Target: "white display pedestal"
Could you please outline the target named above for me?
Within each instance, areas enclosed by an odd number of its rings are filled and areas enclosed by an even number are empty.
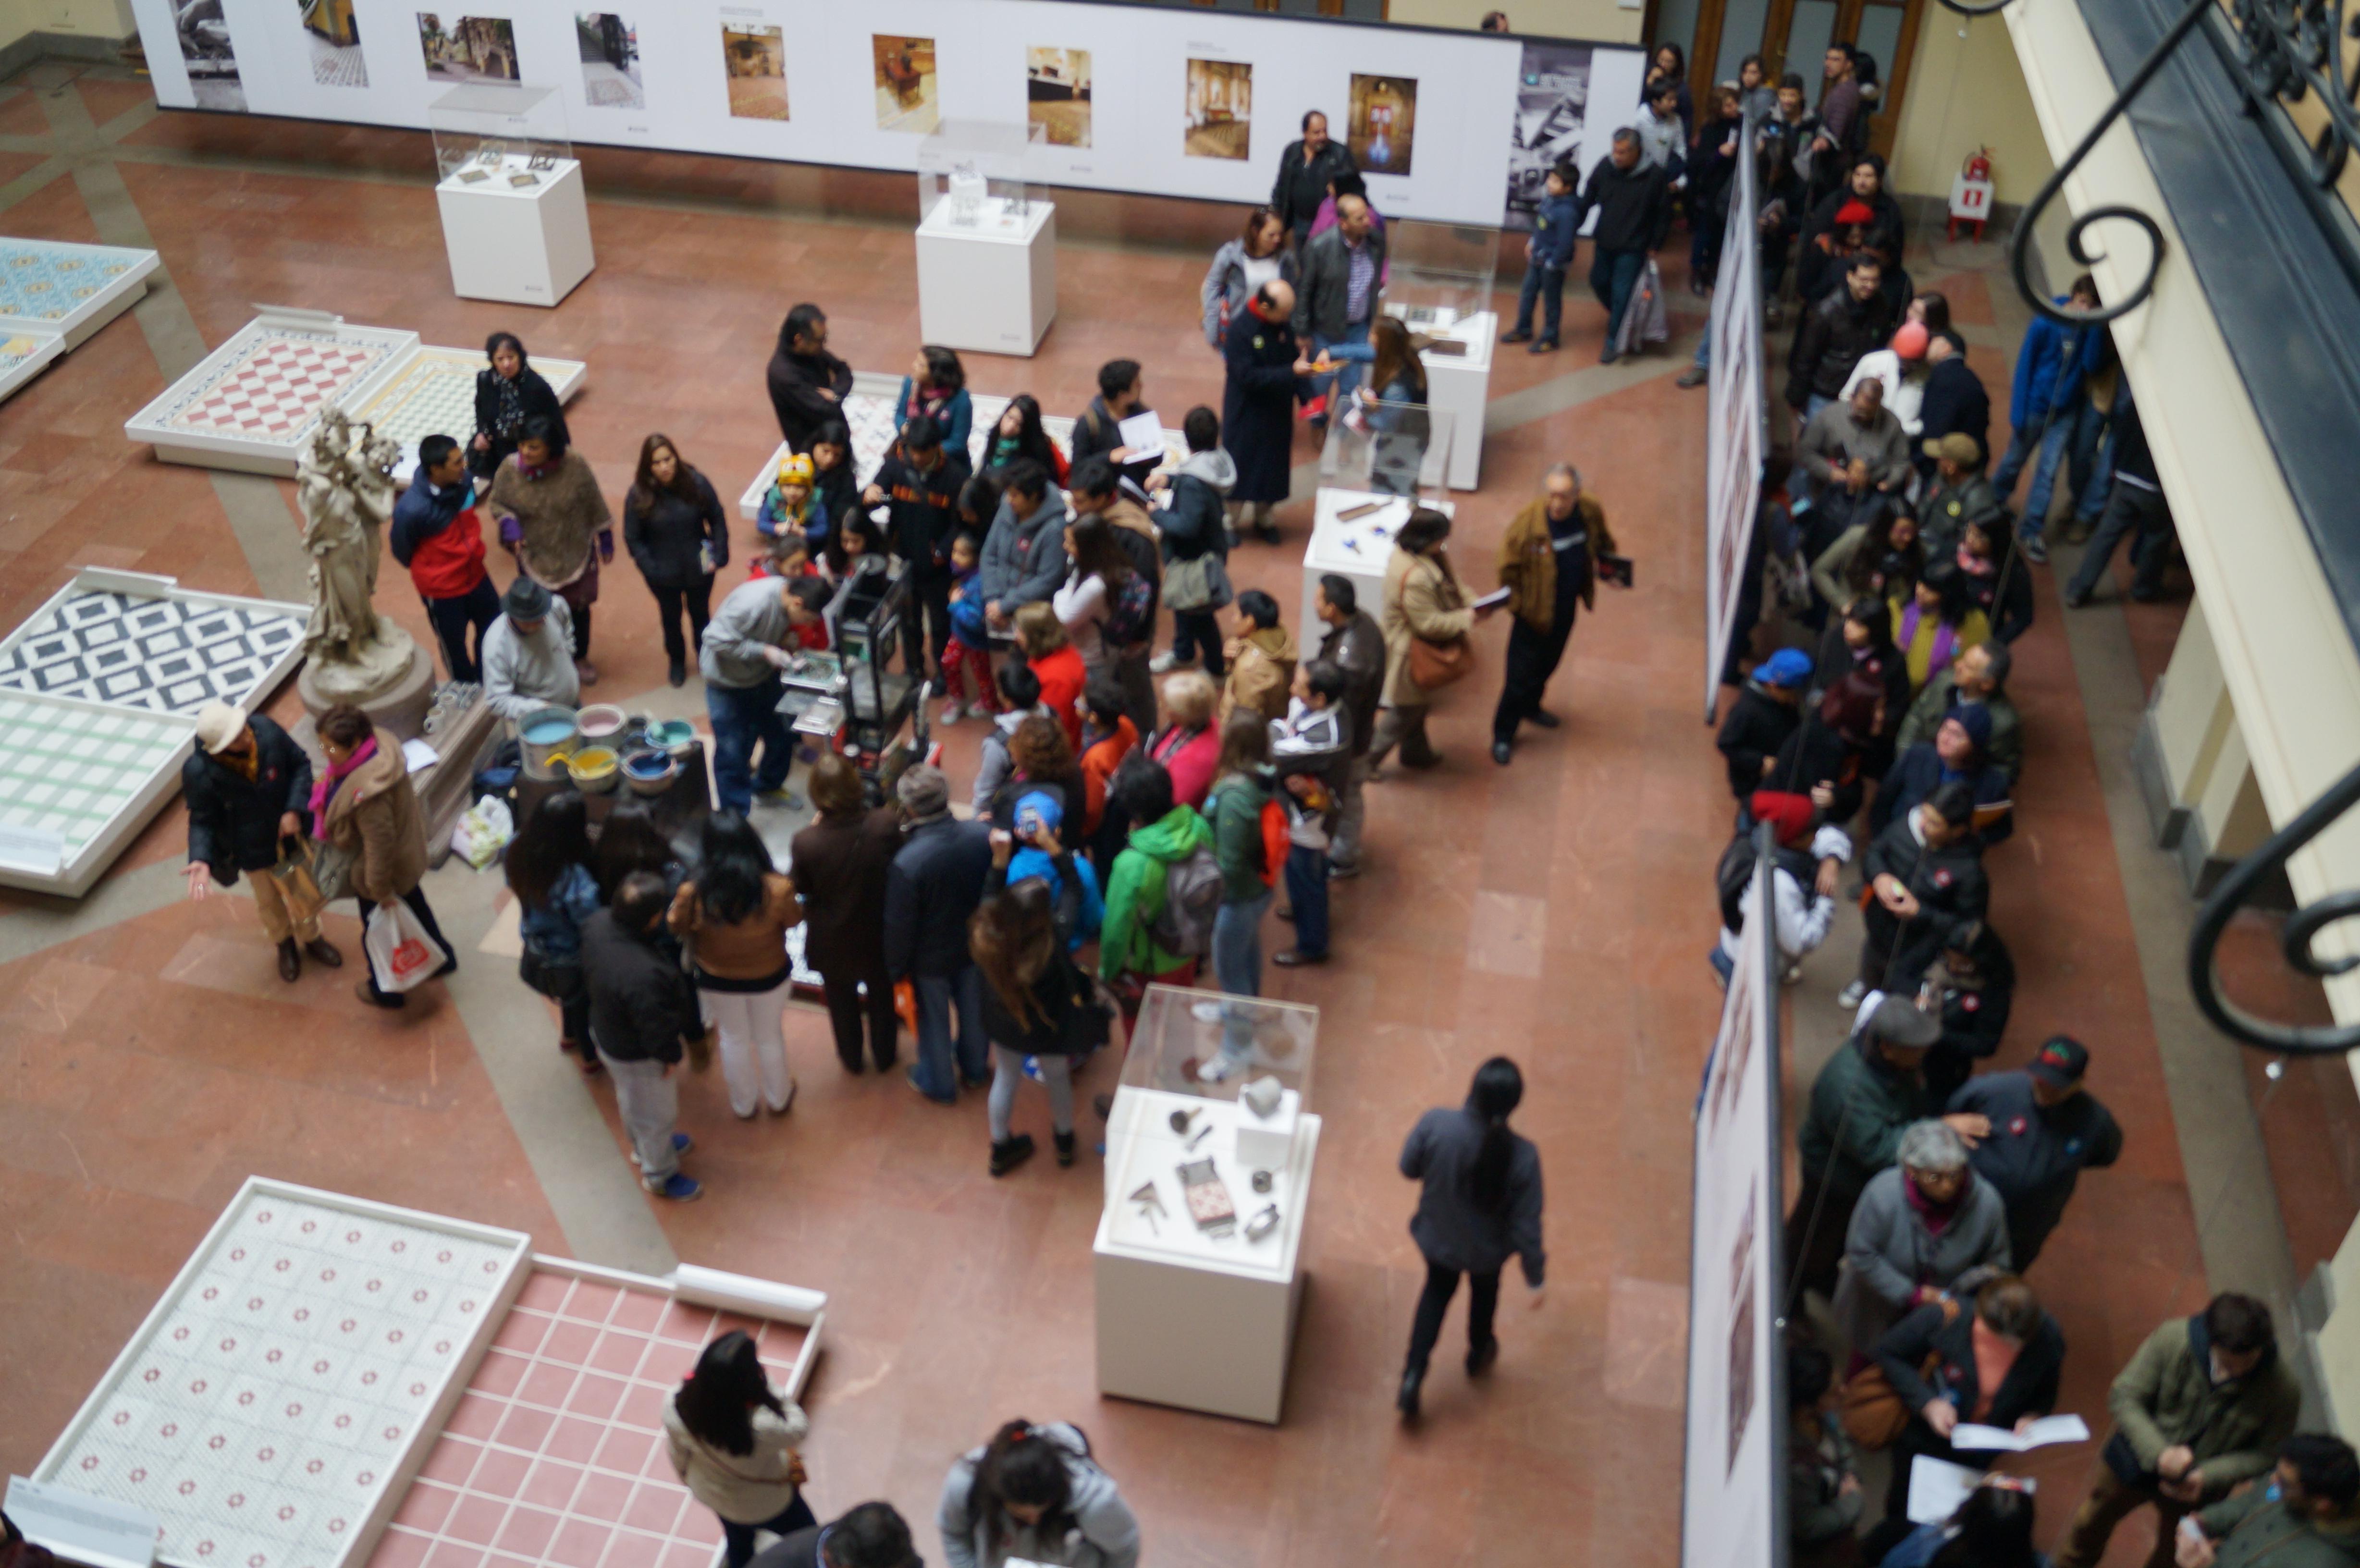
[[[1094,1243],[1098,1377],[1100,1393],[1270,1423],[1280,1420],[1303,1278],[1298,1260],[1321,1123],[1317,1116],[1298,1115],[1288,1162],[1272,1172],[1272,1191],[1257,1194],[1250,1184],[1254,1168],[1236,1157],[1237,1122],[1251,1115],[1238,1105],[1126,1084],[1118,1090],[1108,1127],[1108,1197]],[[1175,1169],[1185,1160],[1211,1159],[1238,1211],[1235,1229],[1225,1237],[1202,1234],[1190,1218]],[[1189,1136],[1172,1131],[1167,1119],[1174,1109],[1197,1111],[1196,1130],[1212,1119],[1211,1134],[1188,1149]],[[1164,1210],[1152,1225],[1129,1195],[1150,1180],[1157,1186]],[[1281,1212],[1276,1229],[1257,1242],[1245,1238],[1248,1222],[1273,1203]]]
[[[1393,550],[1393,537],[1418,505],[1452,515],[1456,512],[1451,503],[1323,486],[1317,491],[1312,537],[1304,556],[1302,598],[1297,627],[1318,627],[1315,599],[1321,574],[1338,574],[1353,582],[1358,607],[1382,621],[1384,577]],[[1372,502],[1382,503],[1381,509],[1347,521],[1339,514]]]
[[[436,190],[454,292],[462,297],[549,307],[555,306],[587,276],[595,265],[581,167],[575,159],[560,159],[552,169],[528,171],[524,158],[510,158],[497,170],[472,164],[441,182]],[[517,187],[511,179],[529,171],[538,176],[538,184]],[[462,178],[470,173],[487,177],[472,182]]]
[[[1032,201],[1023,217],[994,222],[997,200],[985,202],[985,218],[977,227],[952,223],[953,201],[938,201],[915,231],[922,338],[926,343],[969,351],[1032,356],[1054,318],[1056,299],[1054,203]]]
[[[1452,413],[1451,441],[1446,465],[1447,485],[1453,490],[1473,490],[1479,486],[1489,381],[1498,330],[1497,313],[1484,310],[1459,321],[1447,331],[1426,329],[1429,336],[1464,343],[1468,349],[1463,357],[1428,352],[1420,356],[1427,376],[1428,406]]]

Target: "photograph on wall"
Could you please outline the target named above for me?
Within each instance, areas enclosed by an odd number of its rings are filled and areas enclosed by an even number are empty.
[[[519,80],[512,22],[508,18],[461,16],[445,25],[438,13],[418,13],[417,22],[429,78],[442,82],[464,82],[486,81],[513,82]]]
[[[1530,42],[1524,46],[1506,180],[1503,229],[1531,232],[1548,171],[1560,158],[1580,158],[1592,55],[1589,46]]]
[[[1242,161],[1249,158],[1252,87],[1251,63],[1191,59],[1186,61],[1185,156]]]
[[[727,81],[729,113],[734,117],[784,121],[791,119],[784,70],[783,32],[781,27],[724,22],[720,31]]]
[[[315,83],[322,85],[366,88],[368,81],[355,10],[356,0],[295,0],[307,36]]]
[[[1759,1193],[1758,1187],[1750,1191],[1732,1254],[1731,1299],[1729,1304],[1727,1467],[1733,1467],[1747,1434],[1755,1405],[1756,1320],[1754,1260],[1755,1222]]]
[[[244,113],[247,107],[238,64],[224,10],[224,0],[192,0],[189,5],[174,6],[178,38],[195,106],[202,109]]]
[[[933,38],[889,35],[872,35],[877,125],[880,130],[923,135],[934,131],[939,121],[936,47]]]
[[[637,110],[644,106],[644,88],[636,27],[622,15],[612,12],[575,13],[577,44],[587,106]]]
[[[1364,174],[1410,175],[1412,168],[1417,89],[1416,79],[1356,74],[1350,78],[1348,144],[1356,164]]]
[[[1028,119],[1043,126],[1046,142],[1054,146],[1087,147],[1091,147],[1092,93],[1091,52],[1087,50],[1031,46],[1027,51],[1027,88]]]

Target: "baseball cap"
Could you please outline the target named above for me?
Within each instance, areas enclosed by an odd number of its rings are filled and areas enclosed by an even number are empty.
[[[247,723],[247,715],[238,708],[217,701],[206,702],[199,711],[195,719],[194,737],[209,755],[218,755],[242,734]]]
[[[1969,468],[1979,468],[1983,460],[1982,448],[1973,437],[1961,432],[1952,432],[1935,440],[1927,441],[1922,447],[1926,455],[1952,462]]]
[[[1907,1049],[1927,1049],[1938,1041],[1941,1032],[1939,1021],[1932,1016],[1920,1010],[1909,999],[1888,994],[1879,1005],[1869,1021],[1869,1033],[1889,1043]]]
[[[2027,1067],[2033,1077],[2054,1087],[2064,1088],[2078,1084],[2085,1073],[2089,1059],[2087,1048],[2070,1036],[2060,1035],[2051,1038],[2041,1046]]]
[[[1812,657],[1800,648],[1786,648],[1779,649],[1755,668],[1754,676],[1765,686],[1785,689],[1798,687],[1808,681],[1815,669]]]

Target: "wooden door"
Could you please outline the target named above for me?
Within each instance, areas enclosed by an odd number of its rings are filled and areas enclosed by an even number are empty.
[[[1824,53],[1831,42],[1849,42],[1875,57],[1881,93],[1871,123],[1871,147],[1888,158],[1896,132],[1924,0],[1699,0],[1691,7],[1657,0],[1655,24],[1676,30],[1693,15],[1692,38],[1673,38],[1650,30],[1656,42],[1677,42],[1689,52],[1691,94],[1700,104],[1718,81],[1733,80],[1745,54],[1761,52],[1772,84],[1790,70],[1804,77],[1808,100],[1816,105],[1821,93]]]

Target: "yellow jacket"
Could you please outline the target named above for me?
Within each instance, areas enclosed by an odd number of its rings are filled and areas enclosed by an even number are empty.
[[[1242,706],[1268,720],[1284,718],[1299,652],[1291,636],[1282,625],[1255,630],[1233,643],[1236,652],[1223,691],[1217,722],[1224,727],[1234,711]]]

